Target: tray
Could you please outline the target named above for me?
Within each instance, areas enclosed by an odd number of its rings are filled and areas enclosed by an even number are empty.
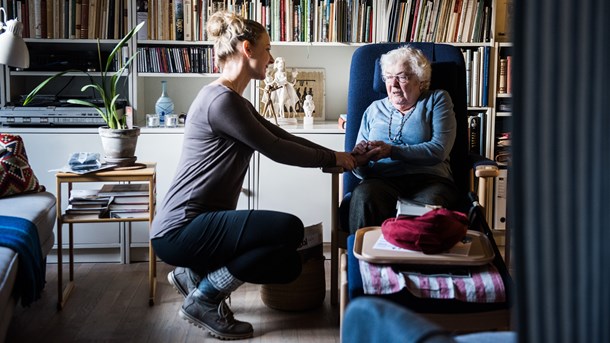
[[[403,249],[397,250],[385,250],[373,248],[382,235],[381,227],[377,226],[375,227],[367,227],[359,229],[356,233],[353,252],[357,258],[372,263],[393,264],[437,265],[473,266],[486,264],[492,261],[495,256],[494,252],[489,241],[481,232],[470,230],[467,231],[467,237],[470,242],[468,249],[459,243],[447,253],[435,254],[425,254],[421,252]]]

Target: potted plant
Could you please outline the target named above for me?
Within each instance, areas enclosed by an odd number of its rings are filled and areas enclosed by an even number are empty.
[[[102,60],[102,55],[99,38],[97,46],[101,75],[96,79],[87,72],[80,70],[66,70],[51,76],[42,82],[28,94],[22,105],[26,106],[32,102],[37,94],[51,81],[71,72],[81,72],[89,76],[90,83],[83,86],[81,92],[92,89],[102,102],[101,106],[82,99],[68,99],[68,103],[94,108],[108,125],[99,127],[99,131],[105,156],[106,162],[122,166],[131,165],[136,161],[135,150],[140,131],[139,127],[128,127],[124,110],[117,105],[120,96],[118,88],[121,77],[137,55],[137,52],[126,61],[119,59],[117,71],[110,71],[115,62],[115,58],[121,50],[144,24],[142,22],[129,31],[116,45],[106,59],[105,65]]]

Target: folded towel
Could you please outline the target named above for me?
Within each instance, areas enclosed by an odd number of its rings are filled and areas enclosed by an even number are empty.
[[[75,171],[89,170],[94,169],[99,169],[102,164],[100,160],[100,153],[82,152],[75,152],[77,153],[72,153],[69,159],[68,164],[70,168]]]
[[[45,264],[41,249],[37,227],[31,222],[22,218],[7,216],[0,216],[0,246],[8,247],[18,253],[19,263],[15,288],[19,295],[23,306],[28,306],[34,301],[39,299],[45,284],[45,279],[46,273]]]
[[[468,273],[451,275],[445,274],[427,274],[420,272],[404,272],[396,271],[392,266],[383,264],[374,264],[359,260],[364,292],[366,294],[389,294],[396,293],[406,288],[415,296],[422,298],[447,299],[453,299],[466,302],[487,303],[497,303],[506,301],[505,288],[500,274],[493,264],[467,268]]]

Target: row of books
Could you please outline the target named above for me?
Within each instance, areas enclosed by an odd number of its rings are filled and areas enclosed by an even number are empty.
[[[127,31],[128,25],[128,18],[129,0],[0,0],[0,5],[7,10],[7,17],[12,18],[18,18],[24,23],[23,38],[73,39],[121,39]]]
[[[308,0],[174,0],[170,1],[154,0],[138,0],[136,21],[147,21],[148,31],[142,31],[139,39],[164,40],[207,41],[205,24],[210,15],[219,10],[228,10],[238,13],[247,18],[258,21],[266,27],[273,41],[330,42],[359,42],[412,41],[453,42],[487,42],[491,39],[492,0]]]
[[[467,96],[467,105],[473,107],[487,107],[489,103],[489,95],[488,91],[489,87],[490,61],[490,52],[491,48],[487,46],[471,49],[465,48],[463,51],[466,68]]]
[[[100,218],[148,218],[150,206],[148,184],[146,183],[131,183],[127,184],[105,184],[99,189],[73,189],[70,194],[69,204],[65,211],[67,215],[84,216],[96,215]]]
[[[472,42],[490,42],[491,30],[491,0],[448,0],[444,1],[414,0],[394,1],[390,14],[388,26],[388,41],[408,41],[453,42],[463,43]]]
[[[218,68],[215,66],[212,46],[195,46],[191,47],[138,47],[138,72],[159,73],[213,73],[218,72]]]

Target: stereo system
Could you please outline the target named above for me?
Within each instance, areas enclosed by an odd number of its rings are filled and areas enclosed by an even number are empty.
[[[0,108],[0,125],[5,126],[38,127],[98,127],[106,124],[102,117],[94,108],[82,106],[76,106],[68,103],[64,100],[59,100],[53,96],[53,100],[41,98],[35,99],[33,106],[20,106],[10,105]],[[123,112],[127,101],[119,101],[118,108],[119,113]],[[92,102],[103,108],[103,105],[98,100],[86,99]]]
[[[93,127],[105,125],[105,122],[101,116],[95,109],[87,107],[20,107],[8,106],[0,109],[0,124],[7,126],[34,126],[38,127],[43,126],[91,126]]]

